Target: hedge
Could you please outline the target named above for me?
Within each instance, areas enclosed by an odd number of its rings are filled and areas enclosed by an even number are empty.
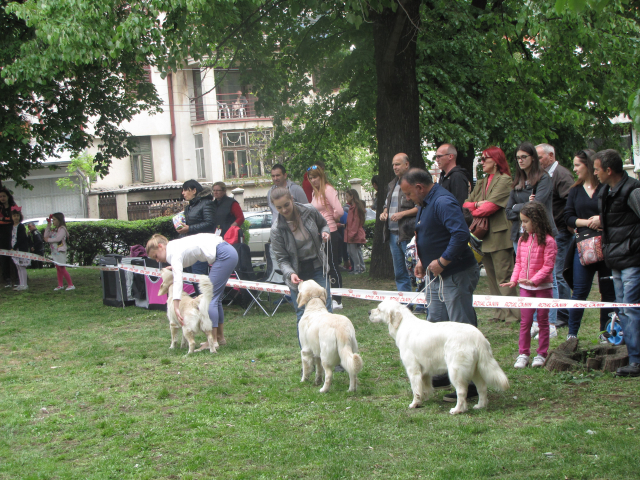
[[[97,264],[100,257],[109,254],[119,254],[125,256],[130,255],[130,247],[134,245],[145,245],[149,238],[156,233],[162,234],[170,240],[178,238],[179,236],[173,225],[171,216],[134,221],[104,220],[93,222],[74,222],[67,225],[68,232],[70,237],[68,241],[68,263],[85,266]],[[243,226],[245,241],[247,241],[247,229],[249,224],[246,220]],[[39,228],[43,233],[46,226],[40,226]],[[48,245],[45,241],[47,253],[50,253]]]

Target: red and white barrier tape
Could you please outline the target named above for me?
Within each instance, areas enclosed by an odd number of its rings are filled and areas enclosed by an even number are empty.
[[[570,309],[577,308],[583,309],[640,307],[640,304],[613,303],[589,301],[523,297],[480,295],[473,295],[473,307],[488,308],[562,308]],[[391,291],[336,288],[331,290],[332,295],[375,301],[395,300],[401,303],[426,304],[425,295],[416,296],[416,292],[403,292]],[[227,283],[227,287],[262,291],[272,293],[289,295],[291,290],[285,285],[241,280],[229,279]],[[117,271],[118,269],[148,276],[161,276],[161,269],[119,264],[115,266],[85,267],[108,271]],[[0,255],[4,255],[48,262],[63,266],[77,267],[78,266],[59,264],[47,258],[34,254],[0,249]],[[204,276],[195,274],[183,273],[183,280],[195,283],[199,283]]]
[[[55,265],[63,267],[76,268],[80,268],[78,265],[65,264],[57,262],[49,258],[39,255],[31,253],[11,250],[0,249],[0,256],[6,256],[19,258],[23,258],[32,260],[41,261],[47,263],[51,263]],[[86,268],[107,271],[117,271],[119,267],[115,266],[83,266],[82,268]]]

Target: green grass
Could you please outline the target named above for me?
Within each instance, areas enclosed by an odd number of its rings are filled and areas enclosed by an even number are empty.
[[[493,345],[494,354],[510,379],[511,389],[505,393],[491,392],[488,409],[451,417],[441,391],[421,409],[408,410],[412,392],[397,351],[384,326],[368,322],[369,302],[344,299],[344,312],[354,323],[364,364],[357,393],[348,393],[348,375],[337,373],[329,394],[322,394],[310,383],[300,384],[300,360],[293,309],[285,305],[273,319],[254,313],[244,318],[239,307],[227,308],[225,334],[229,343],[213,355],[207,351],[187,356],[184,350],[169,351],[170,337],[166,315],[131,307],[125,309],[102,306],[98,272],[90,270],[71,271],[78,290],[54,293],[55,271],[29,271],[30,289],[26,292],[0,291],[0,479],[163,479],[382,478],[469,479],[473,478],[638,479],[640,379],[620,379],[597,373],[552,374],[543,369],[516,371],[512,366],[517,353],[517,326],[488,324],[489,310],[479,310],[481,329]],[[597,312],[586,313],[580,338],[587,343],[597,335]],[[372,288],[369,276],[345,276],[346,287]],[[375,282],[376,289],[392,289],[392,282]],[[488,293],[483,278],[477,292]]]

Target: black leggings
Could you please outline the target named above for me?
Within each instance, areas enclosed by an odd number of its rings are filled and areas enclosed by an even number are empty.
[[[329,275],[332,289],[337,288],[342,288],[342,277],[340,271],[338,270],[338,266],[341,262],[343,242],[342,237],[338,231],[331,232],[330,236],[331,242],[330,242],[329,265]],[[333,298],[340,304],[342,300],[342,297],[333,295]]]

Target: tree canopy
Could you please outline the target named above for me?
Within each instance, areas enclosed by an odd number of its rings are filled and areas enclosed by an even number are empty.
[[[335,175],[345,169],[345,159],[354,149],[367,148],[375,155],[383,183],[390,180],[392,155],[403,150],[415,166],[424,166],[423,153],[429,144],[454,143],[465,153],[459,160],[468,163],[477,151],[495,143],[510,154],[522,140],[554,144],[561,158],[567,158],[590,139],[598,138],[602,146],[618,146],[617,132],[608,119],[622,112],[630,112],[629,100],[637,89],[639,24],[636,4],[627,0],[570,0],[597,8],[567,10],[562,0],[494,0],[387,0],[334,2],[315,0],[151,0],[123,2],[119,0],[29,0],[9,7],[9,16],[23,25],[23,37],[13,42],[2,71],[8,89],[21,85],[23,95],[38,104],[39,131],[65,132],[73,141],[61,136],[22,144],[75,146],[87,141],[90,118],[98,117],[96,132],[107,145],[105,158],[96,158],[102,169],[108,165],[108,156],[124,153],[114,145],[126,136],[116,128],[117,122],[158,100],[148,88],[134,88],[144,64],[156,65],[165,75],[189,62],[220,69],[240,67],[242,84],[251,85],[260,112],[273,116],[276,134],[271,150],[285,155],[291,172],[300,172],[317,158],[325,160]],[[381,229],[376,228],[373,273],[388,271],[389,259],[381,245]],[[69,104],[68,122],[61,121],[59,111]],[[6,110],[20,113],[29,109],[23,106]]]
[[[25,179],[31,170],[41,167],[47,158],[56,157],[61,150],[79,152],[91,146],[95,135],[100,138],[100,150],[96,156],[96,171],[103,175],[107,173],[111,157],[125,157],[128,134],[118,126],[143,110],[151,109],[160,104],[152,84],[142,81],[144,75],[143,64],[138,62],[129,54],[116,59],[86,57],[84,49],[76,49],[75,57],[69,57],[63,62],[47,48],[61,41],[67,34],[58,19],[53,19],[57,27],[37,23],[18,18],[11,10],[15,7],[24,8],[23,15],[36,7],[30,1],[22,5],[4,0],[0,5],[0,63],[3,79],[0,84],[0,180],[11,178],[24,187],[29,186]],[[82,62],[74,61],[80,57],[84,58]],[[90,30],[89,24],[82,31]]]

